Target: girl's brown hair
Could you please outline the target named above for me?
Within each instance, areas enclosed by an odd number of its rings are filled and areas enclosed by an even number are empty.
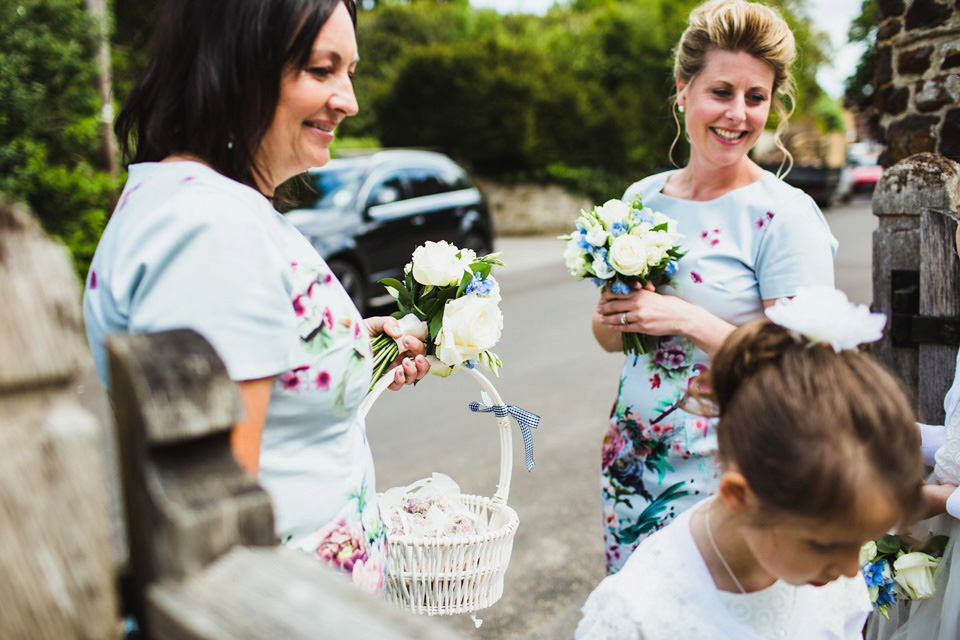
[[[858,507],[858,498],[872,485],[879,485],[907,519],[919,505],[923,464],[919,433],[910,407],[898,383],[868,355],[846,350],[837,353],[827,344],[812,344],[765,318],[740,326],[722,345],[693,396],[704,406],[713,406],[719,416],[718,432],[720,462],[736,466],[757,496],[763,510],[800,516],[843,519]]]
[[[776,10],[759,3],[742,0],[712,0],[695,8],[690,14],[688,26],[682,35],[674,53],[674,77],[685,82],[689,85],[706,65],[708,54],[715,49],[736,53],[745,52],[765,62],[774,70],[772,106],[779,119],[774,140],[777,147],[783,154],[787,169],[783,174],[788,173],[793,162],[791,155],[782,143],[781,135],[795,106],[795,90],[790,68],[796,56],[795,39],[788,25]],[[682,130],[675,109],[672,109],[677,126],[677,136],[671,146],[670,156]],[[671,96],[671,107],[675,106],[678,96]]]

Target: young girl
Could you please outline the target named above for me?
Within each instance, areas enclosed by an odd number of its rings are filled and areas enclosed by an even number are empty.
[[[850,304],[842,294],[829,288],[802,289],[794,299],[780,302],[767,312],[770,319],[758,319],[737,329],[721,346],[703,383],[691,392],[700,407],[715,406],[720,419],[717,430],[721,475],[716,496],[705,499],[643,542],[618,574],[606,578],[588,598],[576,634],[577,640],[705,638],[757,639],[762,638],[859,638],[871,604],[858,564],[859,547],[909,517],[920,500],[922,469],[920,438],[909,406],[897,383],[871,359],[851,349],[865,338],[879,339],[878,318]]]

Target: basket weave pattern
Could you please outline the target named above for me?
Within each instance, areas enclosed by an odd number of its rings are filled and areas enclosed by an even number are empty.
[[[508,417],[496,417],[499,427],[501,447],[500,481],[493,498],[463,494],[460,498],[475,517],[489,525],[486,533],[480,534],[429,538],[410,535],[388,536],[388,552],[387,599],[401,609],[423,615],[448,615],[474,612],[491,606],[502,597],[504,575],[510,559],[514,536],[519,525],[519,518],[515,510],[506,504],[512,467],[512,428]],[[376,399],[393,380],[393,370],[380,379],[361,405],[359,412],[361,418],[365,416]],[[492,384],[475,369],[467,369],[496,404],[504,404]]]

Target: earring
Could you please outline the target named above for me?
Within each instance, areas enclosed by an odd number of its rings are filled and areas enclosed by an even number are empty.
[[[228,140],[227,144],[227,148],[228,150],[232,150],[234,146],[234,144],[232,140]]]
[[[680,113],[684,113],[685,111],[685,106],[681,104],[678,104],[677,108]]]

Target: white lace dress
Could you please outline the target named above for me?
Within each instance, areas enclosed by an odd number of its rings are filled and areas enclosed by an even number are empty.
[[[707,501],[703,501],[679,515],[672,523],[643,541],[618,573],[604,579],[588,598],[582,609],[583,617],[576,630],[575,640],[674,640],[686,638],[701,640],[767,640],[774,638],[801,640],[860,640],[863,624],[871,607],[863,576],[841,578],[823,587],[804,586],[794,587],[780,583],[762,591],[745,595],[728,594],[717,589],[690,531],[691,515]]]
[[[950,535],[950,541],[945,551],[944,558],[935,576],[936,592],[932,598],[917,602],[904,602],[891,610],[889,620],[876,613],[871,616],[865,636],[868,640],[957,640],[960,636],[960,543],[960,491],[955,491],[948,502],[948,513],[929,520],[910,530],[913,535],[922,536],[929,533]],[[937,428],[921,425],[924,438],[924,450],[929,450],[929,440],[936,439],[943,442],[935,451],[933,462],[935,466],[933,477],[928,481],[960,485],[960,401],[960,351],[958,357],[953,386],[946,396],[944,405],[947,418],[944,432],[937,434]]]

